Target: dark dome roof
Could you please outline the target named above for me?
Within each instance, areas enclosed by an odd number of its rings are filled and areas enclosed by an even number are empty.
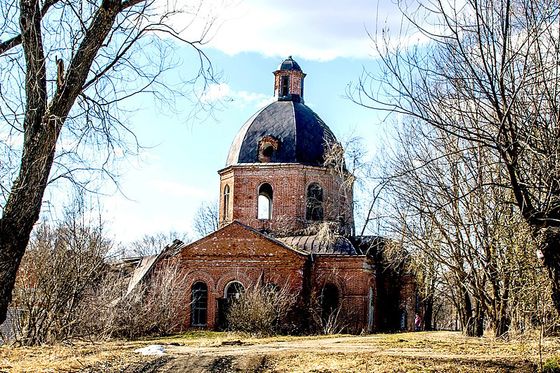
[[[282,62],[279,67],[278,70],[291,70],[302,71],[301,67],[299,65],[296,61],[292,59],[292,56],[290,56]]]
[[[270,162],[283,163],[297,163],[316,166],[321,166],[324,162],[325,144],[336,142],[335,136],[317,114],[304,104],[292,101],[277,101],[270,104],[258,112],[249,119],[237,134],[230,148],[227,160],[226,166],[243,163],[259,163],[259,142],[265,137],[271,137],[278,142],[278,146],[270,158]]]

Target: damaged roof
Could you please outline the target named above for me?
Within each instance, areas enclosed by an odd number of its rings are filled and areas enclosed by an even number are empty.
[[[288,245],[310,254],[331,254],[354,255],[358,255],[355,248],[349,240],[343,236],[337,235],[330,239],[326,239],[322,238],[317,235],[310,235],[308,236],[291,236],[279,238],[277,239]]]

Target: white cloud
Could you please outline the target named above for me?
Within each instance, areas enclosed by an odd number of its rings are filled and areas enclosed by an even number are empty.
[[[401,18],[400,13],[392,1],[354,0],[350,1],[328,0],[319,1],[287,0],[280,1],[260,0],[229,1],[225,0],[204,0],[203,9],[193,21],[192,15],[181,20],[182,24],[190,24],[184,36],[200,35],[207,25],[214,21],[212,31],[207,35],[209,39],[208,45],[231,55],[243,52],[256,52],[268,56],[279,57],[293,55],[303,59],[324,61],[340,57],[368,57],[375,53],[366,30],[375,33],[377,21],[380,27],[398,29]]]
[[[243,107],[249,105],[257,107],[261,107],[273,101],[273,97],[262,93],[250,92],[242,90],[238,91],[233,90],[227,83],[220,83],[218,84],[210,84],[202,94],[201,99],[204,103],[225,102],[230,102],[238,106]]]
[[[230,101],[231,93],[231,89],[229,85],[225,83],[220,83],[218,84],[210,84],[205,90],[201,96],[201,101],[205,103],[210,103],[218,101]]]

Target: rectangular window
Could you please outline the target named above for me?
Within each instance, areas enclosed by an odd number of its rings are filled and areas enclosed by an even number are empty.
[[[281,91],[280,96],[287,96],[289,93],[289,76],[282,76],[281,79]]]

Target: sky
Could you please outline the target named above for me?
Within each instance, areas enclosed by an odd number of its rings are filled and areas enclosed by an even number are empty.
[[[235,135],[249,117],[273,99],[273,72],[285,58],[292,55],[307,75],[305,82],[305,103],[321,117],[341,141],[352,136],[361,136],[370,158],[383,151],[382,139],[386,130],[383,114],[357,105],[346,97],[347,85],[358,80],[363,70],[373,71],[377,68],[375,48],[367,32],[373,33],[382,27],[397,28],[401,16],[392,3],[367,0],[338,1],[252,0],[228,2],[221,0],[204,0],[204,7],[183,35],[194,38],[210,15],[217,17],[204,50],[220,74],[220,83],[211,84],[200,96],[204,102],[217,104],[210,116],[191,116],[192,102],[186,99],[177,101],[178,112],[167,110],[144,97],[129,104],[138,108],[130,119],[140,143],[145,146],[137,157],[130,159],[121,167],[119,181],[122,194],[108,187],[106,193],[98,197],[102,207],[102,217],[107,222],[108,232],[118,241],[127,243],[147,234],[172,231],[187,232],[194,238],[193,219],[201,203],[217,200],[219,189],[218,170],[224,167],[229,148]],[[190,46],[178,44],[175,52],[184,62],[176,71],[177,76],[188,76],[198,63]],[[175,20],[179,26],[182,20]]]

